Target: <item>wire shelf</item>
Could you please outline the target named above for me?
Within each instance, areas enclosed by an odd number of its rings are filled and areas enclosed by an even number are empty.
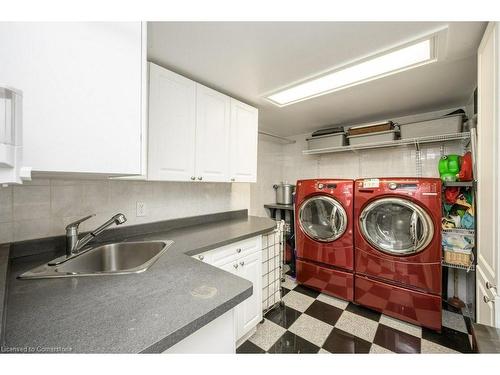
[[[446,181],[442,184],[446,187],[473,187],[474,185],[474,181],[458,181],[454,182],[450,181]]]
[[[456,269],[465,270],[466,272],[475,271],[475,265],[472,263],[471,265],[467,266],[449,263],[448,263],[443,260],[442,261],[441,263],[444,267]]]
[[[447,229],[442,229],[442,232],[459,234],[468,235],[473,235],[475,234],[475,230],[471,229],[459,228],[451,228]]]
[[[460,133],[454,133],[435,136],[430,136],[414,138],[396,140],[364,144],[360,145],[353,145],[341,146],[318,149],[304,150],[302,151],[304,155],[310,155],[341,152],[362,150],[393,147],[409,145],[414,145],[418,150],[419,144],[435,143],[458,140],[470,139],[470,132],[464,132]]]

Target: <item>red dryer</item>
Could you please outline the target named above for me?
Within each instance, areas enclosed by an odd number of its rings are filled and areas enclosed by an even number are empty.
[[[296,267],[297,281],[302,284],[334,296],[353,301],[353,196],[354,180],[346,180],[314,179],[316,180],[299,180],[296,185],[295,206],[296,220],[295,241],[297,253]]]
[[[356,219],[355,228],[355,302],[394,317],[436,330],[441,331],[441,180],[432,178],[382,178],[372,179],[356,180],[354,211]]]

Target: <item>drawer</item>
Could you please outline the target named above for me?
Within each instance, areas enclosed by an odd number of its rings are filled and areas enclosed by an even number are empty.
[[[248,239],[227,245],[209,252],[210,261],[212,265],[219,266],[225,264],[234,260],[245,256],[261,250],[261,236]]]
[[[432,330],[441,331],[441,296],[437,295],[429,294],[382,282],[362,276],[355,275],[355,302],[361,305],[395,318],[432,329]]]

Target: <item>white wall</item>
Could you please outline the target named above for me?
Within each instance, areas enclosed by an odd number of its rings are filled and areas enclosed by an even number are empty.
[[[36,179],[23,185],[0,188],[0,243],[30,239],[64,234],[64,228],[69,222],[92,213],[98,214],[80,226],[83,231],[95,228],[114,214],[120,212],[127,216],[127,225],[226,211],[236,209],[248,209],[250,205],[250,184],[153,182],[110,180],[82,180]],[[145,202],[147,217],[136,217],[136,203],[139,201]]]
[[[266,136],[259,135],[258,154],[257,183],[250,184],[250,192],[251,202],[249,214],[257,216],[268,216],[263,205],[267,203],[271,203],[275,202],[275,192],[272,186],[284,180],[284,156],[283,152],[284,148],[283,144],[277,142]]]

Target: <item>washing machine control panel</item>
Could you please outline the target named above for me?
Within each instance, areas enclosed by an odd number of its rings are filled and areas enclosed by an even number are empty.
[[[318,183],[316,186],[318,190],[329,189],[333,190],[334,189],[337,187],[337,184],[329,183]]]

